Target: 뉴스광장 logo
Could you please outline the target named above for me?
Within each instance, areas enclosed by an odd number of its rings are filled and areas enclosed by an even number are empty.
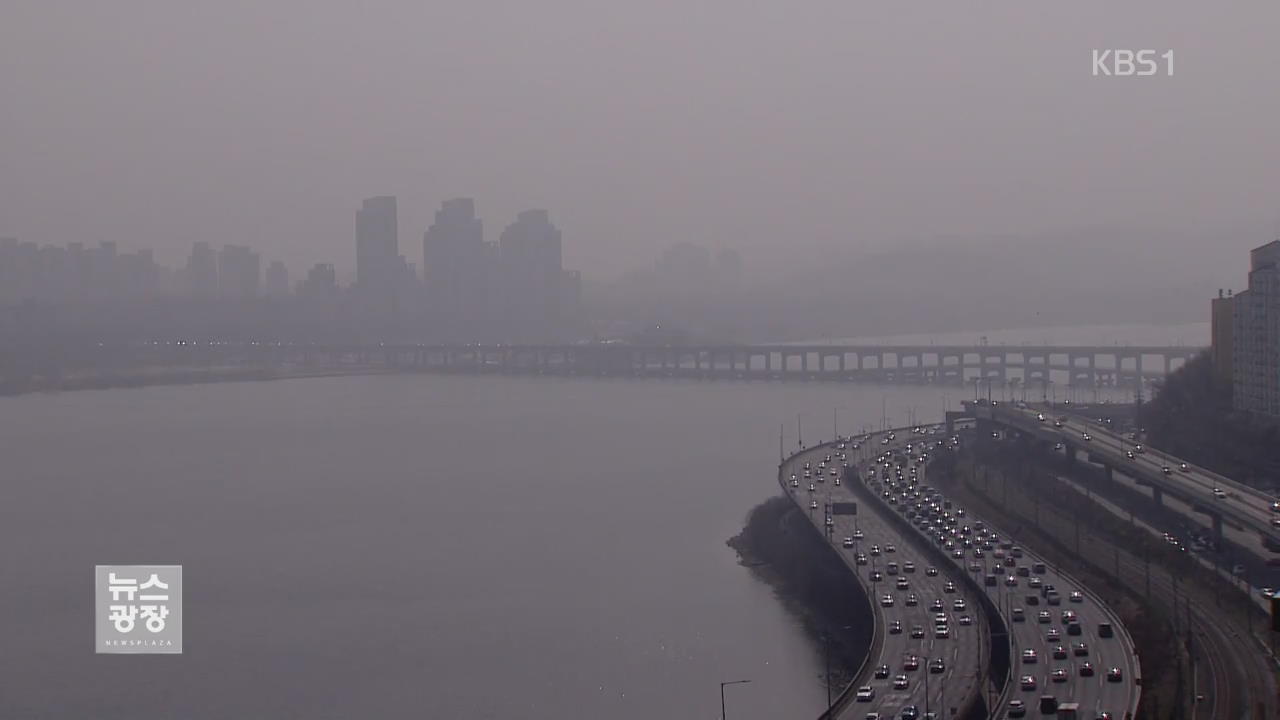
[[[95,569],[95,652],[112,654],[182,654],[182,569],[180,565],[97,565]]]

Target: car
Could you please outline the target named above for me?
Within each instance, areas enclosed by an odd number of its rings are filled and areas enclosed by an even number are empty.
[[[1086,661],[1080,664],[1078,668],[1078,672],[1081,677],[1090,677],[1094,676],[1094,668],[1092,663]]]
[[[1059,668],[1061,669],[1054,670],[1051,675],[1051,681],[1054,683],[1064,683],[1068,681],[1068,674],[1066,670]]]
[[[851,537],[855,540],[862,540],[864,537],[864,533],[860,529],[856,529]]]
[[[949,626],[945,624],[935,625],[935,639],[950,639],[950,633]]]
[[[1064,446],[1062,442],[1056,442],[1053,447],[1054,451],[1059,451],[1063,450]],[[1058,425],[1059,428],[1062,425]]]
[[[1170,467],[1166,465],[1162,466],[1161,470],[1164,475],[1171,475],[1172,471]]]
[[[906,606],[911,607],[916,607],[918,604],[918,597],[915,593],[911,593],[906,597],[905,602]]]
[[[936,612],[943,611],[945,607],[942,600],[940,598],[936,598],[930,605],[930,610]]]
[[[953,582],[949,581],[944,585],[944,592],[949,593],[956,593],[956,588]]]
[[[914,573],[916,569],[914,563],[910,561],[905,561],[902,567],[904,573]]]
[[[1009,587],[1016,587],[1018,584],[1018,578],[1014,575],[1008,575],[1005,580],[1005,585]]]
[[[929,662],[929,672],[932,674],[940,674],[945,672],[945,663],[943,659],[939,658],[935,658]]]
[[[880,571],[873,570],[870,574],[870,580],[873,582],[877,582],[881,581],[883,576]]]
[[[903,577],[899,577],[896,583],[897,589],[902,590],[907,590],[909,586],[909,582]]]
[[[1088,432],[1084,432],[1082,435],[1083,440],[1087,442],[1091,441],[1092,437]]]
[[[1106,678],[1107,682],[1117,683],[1123,681],[1123,671],[1118,667],[1112,667],[1107,671]]]
[[[1065,647],[1058,645],[1052,651],[1052,656],[1054,659],[1061,660],[1067,659],[1068,653]]]
[[[1037,413],[1037,420],[1040,422],[1045,422],[1046,418],[1044,414],[1042,413]]]
[[[890,677],[890,670],[889,666],[885,664],[881,664],[876,669],[874,673],[874,678],[879,679],[884,679]]]
[[[1220,488],[1214,487],[1212,490],[1214,497],[1219,500],[1225,500],[1227,497],[1227,493]]]
[[[958,620],[958,623],[962,626],[971,626],[973,623],[973,618],[969,615],[961,615]]]
[[[816,492],[816,488],[815,484],[811,483],[810,483],[808,487],[808,491],[811,492]]]
[[[926,575],[931,577],[938,576],[938,569],[932,566],[926,567]]]
[[[844,548],[849,549],[853,548],[854,544],[854,539],[851,537],[845,537],[842,544]]]
[[[894,620],[889,623],[888,630],[889,634],[900,634],[903,632],[903,628],[902,624],[900,620]]]
[[[1022,662],[1025,664],[1034,664],[1038,662],[1038,656],[1035,650],[1028,648],[1023,651],[1022,656]]]
[[[1075,603],[1081,603],[1085,600],[1082,592],[1078,591],[1072,591],[1068,598],[1070,602]]]
[[[1190,472],[1188,464],[1184,462],[1179,464],[1179,470],[1184,473]]]
[[[904,659],[903,670],[910,672],[918,670],[919,666],[919,657],[915,655],[909,655]]]
[[[1020,566],[1016,568],[1015,574],[1020,577],[1030,577],[1030,568],[1024,566]]]
[[[1046,638],[1046,642],[1052,643],[1060,641],[1061,635],[1059,631],[1055,628],[1052,628],[1047,631]]]
[[[1034,589],[1039,589],[1043,584],[1043,580],[1039,577],[1032,577],[1028,582],[1028,586]]]
[[[894,607],[894,600],[893,596],[889,594],[884,594],[881,599],[881,603],[882,607]]]
[[[919,720],[920,714],[918,708],[914,705],[910,705],[903,707],[900,713],[900,720]]]
[[[879,545],[873,545],[870,550],[870,555],[874,557],[878,557],[881,553],[881,549]]]
[[[868,562],[868,558],[866,554],[860,552],[855,555],[855,563],[858,565],[866,565]]]
[[[923,626],[919,625],[913,625],[910,635],[911,639],[923,639],[925,636],[925,631]]]
[[[895,544],[889,543],[885,545],[884,550],[887,553],[892,553],[896,552]]]
[[[874,688],[870,686],[863,686],[857,689],[855,700],[858,702],[870,702],[874,700],[875,696]]]
[[[1136,444],[1133,449],[1135,453],[1141,454],[1145,452],[1143,446],[1140,444]]]
[[[895,690],[906,690],[909,684],[907,676],[904,674],[898,674],[893,681],[893,686]]]
[[[1136,456],[1132,450],[1128,450],[1124,453],[1127,459],[1136,461]]]
[[[810,509],[816,509],[818,508],[818,504],[816,500],[812,500],[810,503]]]
[[[1013,718],[1020,718],[1026,716],[1026,704],[1021,700],[1015,699],[1008,702],[1008,717]]]
[[[1032,675],[1022,675],[1020,681],[1020,686],[1023,691],[1034,691],[1037,687],[1036,678]]]
[[[1073,656],[1082,657],[1088,656],[1089,652],[1089,649],[1087,644],[1083,642],[1072,643]]]
[[[953,602],[952,607],[953,611],[960,612],[964,612],[967,608],[967,604],[962,598],[958,598]]]
[[[1020,608],[1013,608],[1011,612],[1012,620],[1014,622],[1019,622],[1017,623],[1025,622],[1025,613],[1024,609],[1019,607]]]

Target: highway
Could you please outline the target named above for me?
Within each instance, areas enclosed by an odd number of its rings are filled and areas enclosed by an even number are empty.
[[[880,657],[867,662],[865,674],[854,680],[857,685],[869,685],[875,692],[870,702],[851,702],[840,717],[864,718],[869,712],[896,718],[904,707],[915,704],[920,713],[939,712],[945,706],[959,706],[982,686],[989,634],[975,599],[964,591],[958,569],[950,566],[931,576],[929,559],[922,553],[921,538],[903,537],[896,526],[880,515],[881,508],[870,509],[847,485],[836,486],[827,466],[821,484],[813,478],[813,492],[804,478],[804,464],[809,461],[812,475],[828,453],[832,455],[838,472],[841,468],[835,447],[829,443],[800,452],[783,462],[782,476],[789,492],[820,529],[825,521],[824,504],[832,502],[859,502],[859,515],[833,515],[834,532],[832,538],[849,567],[853,569],[877,608],[882,636]],[[848,461],[856,473],[864,472],[873,448],[877,454],[885,448],[875,438],[862,442],[858,450],[847,449]],[[929,609],[934,600],[942,602],[950,638],[935,637],[935,610]],[[942,659],[942,672],[929,672],[929,662]],[[889,665],[888,677],[874,678],[879,665]],[[894,681],[898,675],[906,676],[906,689],[894,688]],[[842,547],[844,538],[860,535],[851,548]],[[917,657],[919,667],[910,670],[909,657]],[[897,575],[890,575],[889,563],[898,563]],[[908,596],[915,594],[919,604],[909,607]],[[857,564],[858,553],[865,554],[866,565]],[[961,616],[971,617],[973,624],[961,625]],[[892,606],[881,604],[886,595],[892,598]],[[790,487],[789,477],[796,474],[796,487]],[[953,593],[945,591],[949,581],[957,590]],[[905,571],[907,562],[914,563],[914,572]],[[956,600],[964,601],[964,610],[957,610]],[[902,632],[895,632],[890,624],[899,623]],[[878,581],[871,580],[873,571],[881,574]],[[905,581],[906,588],[898,589],[899,580]],[[819,506],[815,509],[808,507],[814,500]]]
[[[1149,485],[1175,496],[1194,507],[1220,516],[1224,523],[1250,532],[1280,547],[1280,527],[1275,522],[1280,516],[1271,509],[1273,498],[1263,492],[1190,464],[1184,472],[1181,468],[1184,461],[1150,448],[1129,458],[1125,454],[1134,451],[1134,443],[1110,431],[1106,426],[1072,417],[1056,428],[1053,407],[1028,404],[1023,408],[1013,404],[986,405],[979,403],[967,403],[977,417],[1004,423],[1050,441],[1063,442],[1067,447],[1088,452],[1097,459]],[[1083,439],[1086,432],[1091,440]]]
[[[1137,706],[1140,670],[1131,640],[1114,614],[1076,581],[1023,548],[1013,558],[1012,539],[971,514],[948,527],[920,519],[914,520],[915,531],[906,531],[885,514],[905,511],[920,498],[911,497],[889,503],[883,493],[922,490],[942,507],[948,501],[927,486],[922,463],[917,465],[918,483],[913,487],[896,479],[883,480],[882,453],[899,451],[910,441],[919,453],[922,442],[936,443],[941,437],[899,431],[895,441],[883,446],[884,434],[850,440],[845,452],[854,474],[875,499],[868,508],[868,495],[847,483],[837,486],[828,472],[842,461],[835,444],[824,444],[796,454],[782,464],[780,479],[799,506],[805,509],[816,527],[823,528],[829,502],[858,501],[859,515],[832,515],[832,542],[840,546],[847,537],[854,547],[840,549],[874,601],[882,635],[879,658],[869,660],[855,684],[873,687],[873,700],[848,704],[839,717],[897,717],[903,707],[914,704],[922,713],[961,705],[970,694],[985,689],[989,631],[983,613],[960,576],[969,573],[1000,610],[1010,630],[1012,649],[1011,686],[993,717],[1018,717],[1017,700],[1024,704],[1027,717],[1038,717],[1041,695],[1077,702],[1089,718],[1106,711],[1118,719]],[[939,599],[948,618],[949,639],[934,638],[934,601]],[[930,659],[942,656],[946,670],[930,677],[926,707],[923,676]],[[920,546],[935,543],[954,557],[948,562],[931,561]],[[1060,604],[1051,606],[1040,590],[1049,584],[1059,592]],[[1073,612],[1081,634],[1069,635],[1066,611]],[[905,670],[904,660],[913,655],[919,660],[919,670]],[[979,539],[972,534],[980,521],[992,535]],[[823,482],[817,482],[817,469],[829,454],[833,461],[823,469]],[[962,527],[970,526],[971,547],[964,549]],[[1100,637],[1099,630],[1105,622],[1113,627],[1113,637]],[[901,674],[907,677],[906,689],[894,689],[894,680]],[[881,664],[888,665],[887,677],[873,677]],[[889,562],[898,562],[898,575],[888,575]],[[953,598],[963,598],[965,610],[956,611]],[[914,593],[920,604],[908,607],[905,600]],[[915,564],[914,574],[902,571],[907,560]],[[867,471],[875,463],[880,472],[868,480]],[[906,589],[896,587],[899,576],[907,579]],[[811,478],[804,479],[804,463],[809,462]],[[967,615],[972,624],[960,625],[960,615]],[[884,595],[892,596],[893,605],[882,605]],[[993,575],[995,586],[986,585],[985,576]],[[1119,669],[1118,681],[1109,675],[1113,667]],[[1022,655],[1025,650],[1034,651],[1034,661]],[[888,631],[896,621],[902,633]],[[1034,572],[1038,563],[1045,565],[1043,573]],[[871,572],[881,573],[873,583]],[[950,582],[956,592],[946,592]]]
[[[932,538],[922,529],[923,519],[915,524],[922,540],[943,543],[958,571],[971,573],[1000,610],[1011,630],[1014,690],[1006,697],[1024,702],[1030,713],[1038,715],[1038,703],[1041,695],[1053,695],[1060,701],[1074,701],[1091,714],[1109,712],[1118,719],[1137,705],[1139,667],[1131,641],[1112,612],[1075,581],[1025,548],[1014,549],[1013,539],[970,512],[955,518],[956,534],[932,532]],[[1070,636],[1064,612],[1074,612],[1081,635]],[[1059,605],[1051,605],[1041,590],[1051,584],[1060,595]],[[978,522],[997,535],[988,542],[977,542]],[[1099,627],[1110,623],[1114,636],[1106,638],[1099,636]],[[931,501],[947,509],[948,501],[938,492]],[[1113,668],[1120,669],[1119,682],[1110,681],[1107,672]],[[890,507],[904,513],[908,506],[902,501]],[[1034,651],[1034,661],[1022,656],[1026,650]],[[1065,671],[1055,683],[1053,675],[1057,670]],[[951,510],[957,514],[964,510],[957,505]],[[995,582],[994,586],[987,585],[988,574]],[[878,490],[883,486],[875,481],[872,487]],[[1024,675],[1031,678],[1024,689]],[[964,547],[966,537],[973,547]],[[1034,572],[1042,564],[1044,572]],[[1073,591],[1081,594],[1073,601]],[[1006,714],[1010,707],[998,709]]]

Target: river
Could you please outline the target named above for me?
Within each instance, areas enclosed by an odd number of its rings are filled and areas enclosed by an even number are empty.
[[[780,425],[788,453],[796,447],[797,417],[807,443],[866,428],[936,420],[973,389],[845,384],[420,375],[385,375],[34,394],[0,399],[0,718],[511,718],[607,717],[624,720],[719,717],[719,682],[750,679],[727,689],[729,718],[816,717],[825,703],[820,649],[769,586],[741,564],[724,540],[740,531],[746,511],[775,491]],[[91,604],[94,564],[183,564],[186,646],[181,656],[94,655]],[[1105,328],[991,333],[990,342],[1107,342]],[[1137,342],[1200,344],[1203,327],[1141,328]]]
[[[795,445],[797,412],[807,442],[831,437],[834,408],[843,433],[880,423],[882,406],[900,424],[911,407],[921,420],[939,417],[944,399],[956,408],[965,390],[857,385],[396,375],[323,378],[39,394],[0,399],[0,439],[4,476],[0,489],[0,718],[78,718],[377,717],[482,718],[717,718],[720,681],[750,679],[727,689],[730,718],[815,717],[825,703],[820,653],[796,616],[725,546],[750,508],[774,492],[780,423],[789,452]],[[93,654],[91,574],[95,564],[183,564],[186,645],[181,656]]]

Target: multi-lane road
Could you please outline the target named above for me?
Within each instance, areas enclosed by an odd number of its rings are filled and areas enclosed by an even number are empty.
[[[835,445],[818,446],[792,456],[783,463],[782,477],[788,491],[821,529],[825,526],[825,508],[832,502],[860,502],[858,515],[832,515],[833,531],[830,536],[845,561],[857,575],[876,608],[882,641],[879,658],[868,660],[866,672],[854,681],[873,690],[871,700],[852,702],[841,717],[862,718],[871,713],[897,718],[909,705],[917,708],[923,718],[924,712],[937,712],[940,718],[944,707],[960,706],[982,686],[988,631],[975,599],[964,590],[958,568],[938,568],[935,574],[918,538],[907,536],[860,500],[846,484],[834,484],[842,475],[844,461],[860,471],[867,464],[869,448],[882,448],[875,441],[861,441],[857,450],[847,446],[843,462]],[[937,615],[946,615],[947,637],[939,637]],[[816,481],[817,469],[829,454],[834,460],[822,468],[823,482]],[[804,464],[809,462],[811,479],[804,479]],[[943,603],[941,610],[930,609],[936,601]],[[844,538],[850,538],[852,547],[844,548]],[[888,665],[888,673],[878,672],[881,665]],[[963,616],[972,624],[960,624]],[[940,659],[941,667],[929,667]],[[913,594],[917,604],[908,604]],[[948,593],[948,582],[956,591]],[[891,575],[890,563],[897,564]]]
[[[1274,498],[1263,492],[1150,448],[1138,453],[1134,442],[1112,432],[1104,425],[1073,416],[1059,422],[1052,407],[1029,404],[997,404],[969,403],[975,416],[1006,424],[1047,440],[1065,443],[1066,447],[1089,452],[1096,459],[1148,485],[1175,496],[1207,515],[1221,517],[1226,524],[1248,531],[1280,548],[1280,514],[1273,509]]]
[[[944,716],[986,687],[990,627],[962,575],[971,575],[1002,613],[1010,632],[1012,685],[992,717],[1020,717],[1020,703],[1029,717],[1038,716],[1041,696],[1077,702],[1089,718],[1107,711],[1118,719],[1137,705],[1139,669],[1130,638],[1113,614],[1075,581],[1022,548],[978,518],[965,514],[928,485],[920,451],[942,440],[940,435],[899,431],[887,445],[888,434],[850,439],[842,452],[835,443],[819,446],[792,456],[781,467],[780,481],[821,531],[830,521],[830,537],[875,603],[881,638],[880,653],[855,682],[872,688],[873,699],[848,705],[843,717],[897,717],[907,705]],[[828,515],[829,503],[859,501],[858,515]],[[939,561],[923,546],[936,544],[951,560]],[[1058,592],[1058,604],[1050,605],[1044,589],[1051,584]],[[837,485],[845,461],[854,468],[847,482]],[[915,449],[901,469],[893,456],[901,458],[908,443]],[[930,660],[944,660],[938,674],[927,673]],[[935,625],[939,611],[945,615],[946,637]],[[909,514],[911,529],[889,514]],[[1101,635],[1105,625],[1112,629],[1109,638]],[[817,481],[820,464],[824,480]]]

